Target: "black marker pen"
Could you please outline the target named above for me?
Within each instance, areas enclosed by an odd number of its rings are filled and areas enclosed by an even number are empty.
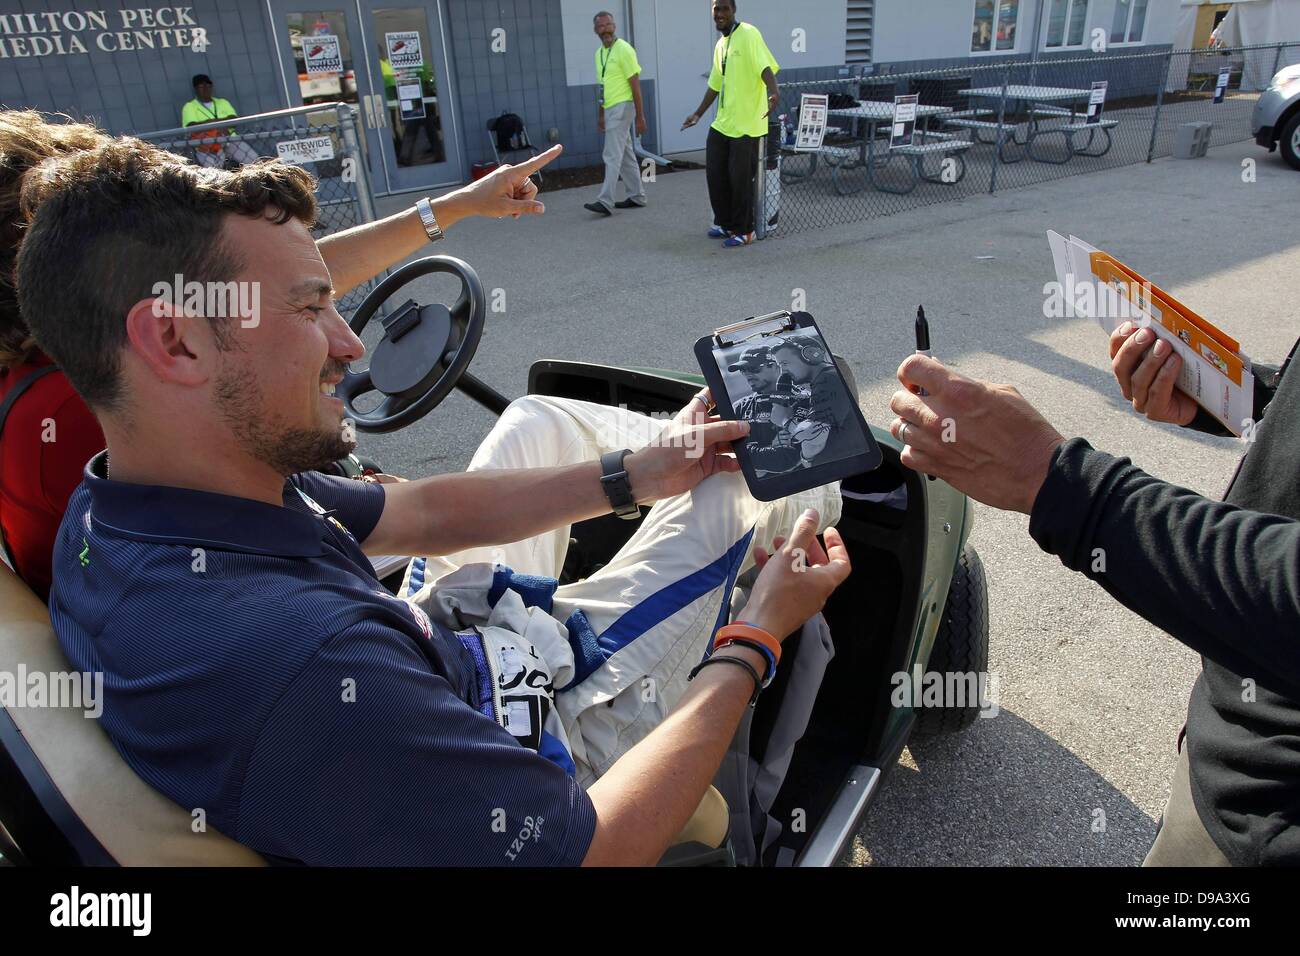
[[[916,345],[916,354],[932,356],[928,324],[925,315],[923,306],[918,306],[915,323]],[[923,388],[917,387],[914,392],[922,397],[928,394]]]

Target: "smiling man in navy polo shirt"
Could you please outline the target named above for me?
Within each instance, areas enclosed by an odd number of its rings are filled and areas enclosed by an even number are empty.
[[[36,210],[17,264],[20,305],[40,345],[57,361],[100,420],[109,449],[92,460],[64,518],[55,551],[50,617],[73,667],[105,674],[104,728],[136,773],[185,808],[204,810],[208,823],[275,861],[315,864],[598,864],[655,862],[691,817],[779,646],[849,573],[847,555],[833,529],[817,544],[818,514],[800,517],[776,561],[756,548],[761,571],[746,609],[749,641],[718,647],[694,680],[670,713],[584,789],[559,762],[525,746],[487,713],[494,690],[465,639],[381,588],[364,554],[443,554],[522,540],[610,510],[597,460],[539,468],[469,472],[389,485],[348,482],[308,471],[350,450],[332,385],[365,349],[333,306],[330,277],[308,230],[316,215],[313,178],[297,167],[257,163],[235,173],[150,163],[126,139],[45,166],[24,192],[24,207]],[[716,453],[747,430],[743,423],[710,421],[696,408],[663,430],[676,440],[652,443],[622,460],[637,500],[719,499],[737,477],[735,459]],[[193,314],[150,293],[159,276],[259,283],[261,310],[253,323]]]

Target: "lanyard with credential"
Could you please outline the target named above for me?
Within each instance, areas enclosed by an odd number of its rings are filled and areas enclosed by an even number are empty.
[[[728,33],[721,57],[721,73],[722,75],[721,86],[719,93],[719,110],[725,105],[725,93],[726,71],[728,57],[731,40],[740,24],[740,21],[735,21],[733,25],[732,30]]]
[[[601,59],[601,74],[602,84],[604,80],[608,62],[612,53],[612,44],[609,50],[604,51],[604,55]]]

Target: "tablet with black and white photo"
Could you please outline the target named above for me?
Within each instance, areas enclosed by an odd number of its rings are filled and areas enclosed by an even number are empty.
[[[751,493],[759,500],[775,499],[876,468],[882,456],[818,326],[809,314],[781,312],[729,326],[697,341],[696,354],[722,418],[750,421],[750,435],[733,445]]]

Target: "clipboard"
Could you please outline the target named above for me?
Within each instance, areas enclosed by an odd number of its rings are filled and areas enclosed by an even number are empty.
[[[808,312],[778,311],[721,327],[696,341],[695,353],[721,418],[751,422],[750,435],[732,445],[751,494],[759,501],[770,501],[875,469],[882,462],[882,453],[817,324]]]

